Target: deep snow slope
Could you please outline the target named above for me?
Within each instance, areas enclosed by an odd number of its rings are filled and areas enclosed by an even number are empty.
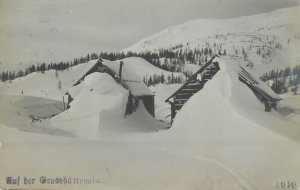
[[[180,47],[174,47],[181,44],[183,50],[208,47],[213,49],[216,54],[220,48],[222,51],[226,49],[228,55],[243,57],[243,48],[247,55],[246,62],[250,61],[254,63],[254,70],[259,74],[277,67],[283,67],[299,63],[299,57],[300,51],[299,47],[300,41],[300,6],[286,8],[262,14],[229,19],[201,19],[187,22],[180,25],[171,27],[151,36],[150,36],[123,50],[125,52],[129,51],[136,52],[156,51],[162,48],[167,49],[171,48],[175,51],[179,51]],[[262,53],[257,55],[258,50]],[[280,43],[280,48],[276,47]]]
[[[237,72],[239,68],[238,63],[234,60],[222,57],[220,61],[221,70],[215,75],[213,79],[206,83],[203,89],[193,96],[176,115],[172,128],[166,132],[166,136],[178,143],[168,150],[171,152],[180,152],[193,158],[206,159],[219,164],[230,170],[234,170],[237,178],[247,183],[246,187],[250,187],[254,189],[273,189],[277,182],[283,178],[292,179],[296,181],[300,181],[300,165],[297,163],[300,158],[300,128],[298,124],[290,122],[276,112],[266,113],[263,106],[257,99],[248,87],[239,81]]]

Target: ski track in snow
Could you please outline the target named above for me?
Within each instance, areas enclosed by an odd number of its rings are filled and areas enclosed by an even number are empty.
[[[221,168],[224,172],[231,176],[237,185],[238,184],[241,189],[246,190],[258,190],[258,189],[253,182],[252,183],[250,179],[248,179],[240,173],[237,172],[232,170],[227,166],[215,160],[206,158],[204,157],[192,155],[184,155],[181,153],[177,153],[174,151],[166,150],[165,148],[159,149],[151,147],[146,147],[148,148],[157,151],[163,152],[171,155],[171,157],[177,156],[182,157],[189,159],[192,159],[197,160],[203,165],[207,166],[211,164],[214,166],[212,167],[217,167]],[[214,173],[210,172],[210,168],[206,168],[206,172],[208,176],[211,181],[211,187],[207,189],[213,189],[211,190],[220,189],[215,187],[215,178],[217,178]],[[139,147],[142,149],[145,147]],[[228,180],[230,179],[225,179]]]

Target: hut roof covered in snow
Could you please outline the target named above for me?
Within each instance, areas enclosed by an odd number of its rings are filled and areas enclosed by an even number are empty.
[[[86,76],[96,67],[98,63],[97,60],[92,60],[87,63],[84,63],[89,65],[84,69],[83,73],[84,74],[80,76],[73,85],[74,86],[80,83],[85,77]]]
[[[130,67],[126,67],[126,64],[124,64],[122,70],[122,79],[123,83],[131,93],[135,96],[150,96],[148,95],[154,96],[154,94],[146,85],[142,80]],[[119,73],[120,65],[120,64],[121,63],[104,60],[103,64],[110,68],[111,70],[115,72],[118,77],[121,77],[116,73]]]
[[[255,74],[250,71],[245,69],[246,68],[241,67],[239,74],[240,79],[249,86],[251,87],[264,96],[266,96],[266,98],[272,101],[278,101],[282,99],[279,95],[278,95],[269,87],[258,78]]]
[[[125,66],[127,65],[123,65],[122,72],[122,84],[126,89],[130,91],[132,95],[137,96],[154,96],[154,94],[146,85],[138,75],[128,67]],[[102,65],[101,64],[101,63],[95,60],[91,60],[91,61],[85,64],[90,64],[90,66],[83,72],[84,74],[73,84],[75,85],[79,84],[84,78],[87,74],[88,76],[91,72],[99,70],[97,68],[102,66],[106,66],[110,71],[109,75],[110,74],[115,75],[112,77],[116,78],[120,78],[119,74],[120,64],[120,63],[107,60],[103,60]]]

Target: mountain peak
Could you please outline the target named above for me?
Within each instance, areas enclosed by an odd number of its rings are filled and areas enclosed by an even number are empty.
[[[299,33],[299,29],[300,23],[299,19],[300,6],[292,7],[275,10],[271,12],[254,15],[228,19],[201,19],[188,21],[179,25],[167,28],[153,35],[143,39],[122,51],[126,52],[130,51],[137,52],[154,51],[163,48],[169,48],[178,44],[186,45],[188,42],[191,48],[193,43],[195,48],[196,47],[208,38],[212,36],[231,33],[239,34],[240,33],[254,33],[265,34],[267,30],[269,35],[274,34],[279,38],[283,38],[293,34]]]

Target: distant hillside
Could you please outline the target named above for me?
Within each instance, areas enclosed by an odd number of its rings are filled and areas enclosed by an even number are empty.
[[[235,56],[241,59],[242,64],[247,65],[260,75],[265,72],[275,68],[281,68],[295,65],[300,62],[299,52],[300,36],[300,6],[295,7],[286,8],[262,14],[242,17],[231,19],[203,19],[186,22],[180,25],[168,28],[158,33],[146,38],[123,50],[125,53],[130,52],[141,53],[150,52],[152,53],[159,52],[163,49],[172,51],[176,54],[187,52],[202,52],[206,49],[211,50],[211,54],[217,54]],[[202,62],[207,55],[198,55],[195,62]]]
[[[21,94],[38,97],[43,97],[48,99],[61,100],[65,92],[70,89],[75,82],[98,60],[96,59],[75,66],[71,66],[66,68],[62,70],[55,70],[55,68],[48,70],[39,71],[35,70],[34,72],[30,73],[25,76],[19,77],[15,79],[4,82],[0,82],[0,93],[3,92],[9,94]],[[142,58],[136,57],[132,57],[119,60],[112,62],[118,65],[120,61],[124,61],[124,67],[128,67],[138,75],[146,84],[150,85],[154,85],[160,83],[164,83],[168,84],[181,82],[185,80],[185,76],[181,73],[177,72],[171,72],[163,70],[153,65]],[[104,62],[108,62],[105,59]]]

